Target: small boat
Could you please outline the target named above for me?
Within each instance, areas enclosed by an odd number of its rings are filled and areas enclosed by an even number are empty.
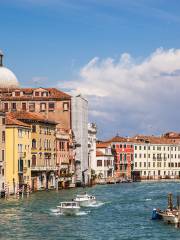
[[[95,196],[89,195],[86,193],[84,194],[82,194],[76,195],[75,199],[72,201],[79,203],[80,206],[85,207],[89,207],[87,206],[92,205],[96,203],[96,199]]]
[[[172,224],[177,224],[179,221],[178,216],[178,212],[176,211],[172,212],[174,211],[166,211],[158,214],[162,217],[162,218],[165,223]]]
[[[73,201],[71,202],[60,202],[60,205],[57,206],[57,208],[59,212],[60,213],[66,215],[74,215],[78,213],[80,209],[80,207],[78,203]]]

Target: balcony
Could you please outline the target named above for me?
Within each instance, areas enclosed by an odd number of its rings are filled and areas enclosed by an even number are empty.
[[[58,167],[56,166],[32,166],[31,169],[33,171],[57,171],[58,169]]]

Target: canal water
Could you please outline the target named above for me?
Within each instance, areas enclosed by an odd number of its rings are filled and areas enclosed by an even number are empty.
[[[180,230],[170,225],[167,225],[160,221],[151,221],[151,211],[155,207],[165,208],[167,204],[167,195],[170,191],[175,194],[180,194],[180,183],[133,183],[131,184],[121,184],[97,186],[85,189],[81,188],[68,190],[64,190],[57,192],[53,191],[47,192],[41,192],[33,194],[27,199],[20,200],[10,199],[8,201],[0,200],[0,239],[8,240],[11,239],[26,239],[30,240],[37,239],[43,239],[54,240],[58,239],[67,240],[134,240],[156,239],[161,240],[176,239],[180,239]],[[85,191],[95,195],[99,202],[96,206],[81,210],[80,214],[75,216],[67,216],[59,215],[54,211],[60,201],[71,200],[77,194]]]

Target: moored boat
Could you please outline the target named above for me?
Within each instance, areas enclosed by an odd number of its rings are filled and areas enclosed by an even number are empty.
[[[87,206],[92,205],[96,203],[96,199],[95,196],[89,195],[86,193],[85,194],[81,194],[77,195],[76,196],[74,200],[74,202],[77,202],[80,206],[85,207],[89,207]]]
[[[79,204],[77,202],[71,201],[73,202],[60,202],[60,203],[57,207],[57,208],[59,212],[60,213],[66,215],[75,215],[79,212],[80,208]]]

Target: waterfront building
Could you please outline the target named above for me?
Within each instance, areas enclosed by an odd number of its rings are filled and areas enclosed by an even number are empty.
[[[23,112],[15,112],[13,113],[9,113],[9,116],[20,121],[30,125],[31,127],[31,169],[32,189],[36,191],[37,190],[50,189],[55,188],[57,183],[56,178],[56,174],[58,169],[56,165],[56,125],[57,123],[49,120],[42,115],[37,113]]]
[[[134,168],[133,173],[134,179],[175,179],[180,178],[180,145],[172,139],[164,137],[146,136],[135,136],[134,138],[136,142],[134,145]]]
[[[5,188],[5,114],[2,112],[0,112],[0,194],[4,192]]]
[[[94,166],[96,175],[97,175],[97,179],[98,179],[101,181],[105,182],[109,179],[113,178],[114,176],[114,157],[112,153],[111,143],[109,142],[98,142],[100,143],[96,143],[96,166]]]
[[[9,194],[13,194],[15,193],[24,186],[26,187],[28,183],[31,188],[31,127],[30,125],[13,118],[9,115],[7,115],[6,118],[6,127],[5,134],[6,138],[5,143],[5,179],[5,183],[9,192]]]
[[[75,163],[76,171],[76,181],[77,185],[85,184],[86,185],[90,183],[91,174],[90,167],[88,164],[88,101],[80,95],[79,95],[72,97],[72,129],[74,133],[77,144]]]
[[[57,155],[56,164],[58,168],[58,188],[74,187],[75,185],[75,158],[74,145],[75,147],[74,141],[73,143],[74,137],[72,131],[67,133],[68,132],[63,129],[56,128],[56,153]]]
[[[112,150],[114,157],[114,166],[115,164],[114,174],[116,178],[131,178],[132,166],[133,166],[134,150],[134,144],[133,142],[134,140],[130,138],[121,137],[117,135],[108,141],[111,142]]]
[[[57,89],[53,88],[41,88],[43,87],[35,88],[20,88],[20,85],[16,77],[12,71],[3,66],[3,54],[0,50],[0,109],[4,112],[18,112],[20,111],[34,113],[38,113],[42,115],[49,120],[57,122],[57,128],[58,134],[62,135],[70,142],[67,144],[71,145],[74,140],[72,139],[71,114],[71,96]],[[71,149],[69,148],[70,152],[65,154],[61,154],[62,162],[67,162],[69,170],[74,169],[73,162],[71,158]],[[67,154],[70,157],[67,161]],[[63,155],[65,159],[62,159]],[[58,167],[61,168],[61,166]]]
[[[95,177],[96,161],[96,141],[97,127],[95,123],[88,123],[88,166],[90,166],[91,172],[91,178],[94,178]]]

